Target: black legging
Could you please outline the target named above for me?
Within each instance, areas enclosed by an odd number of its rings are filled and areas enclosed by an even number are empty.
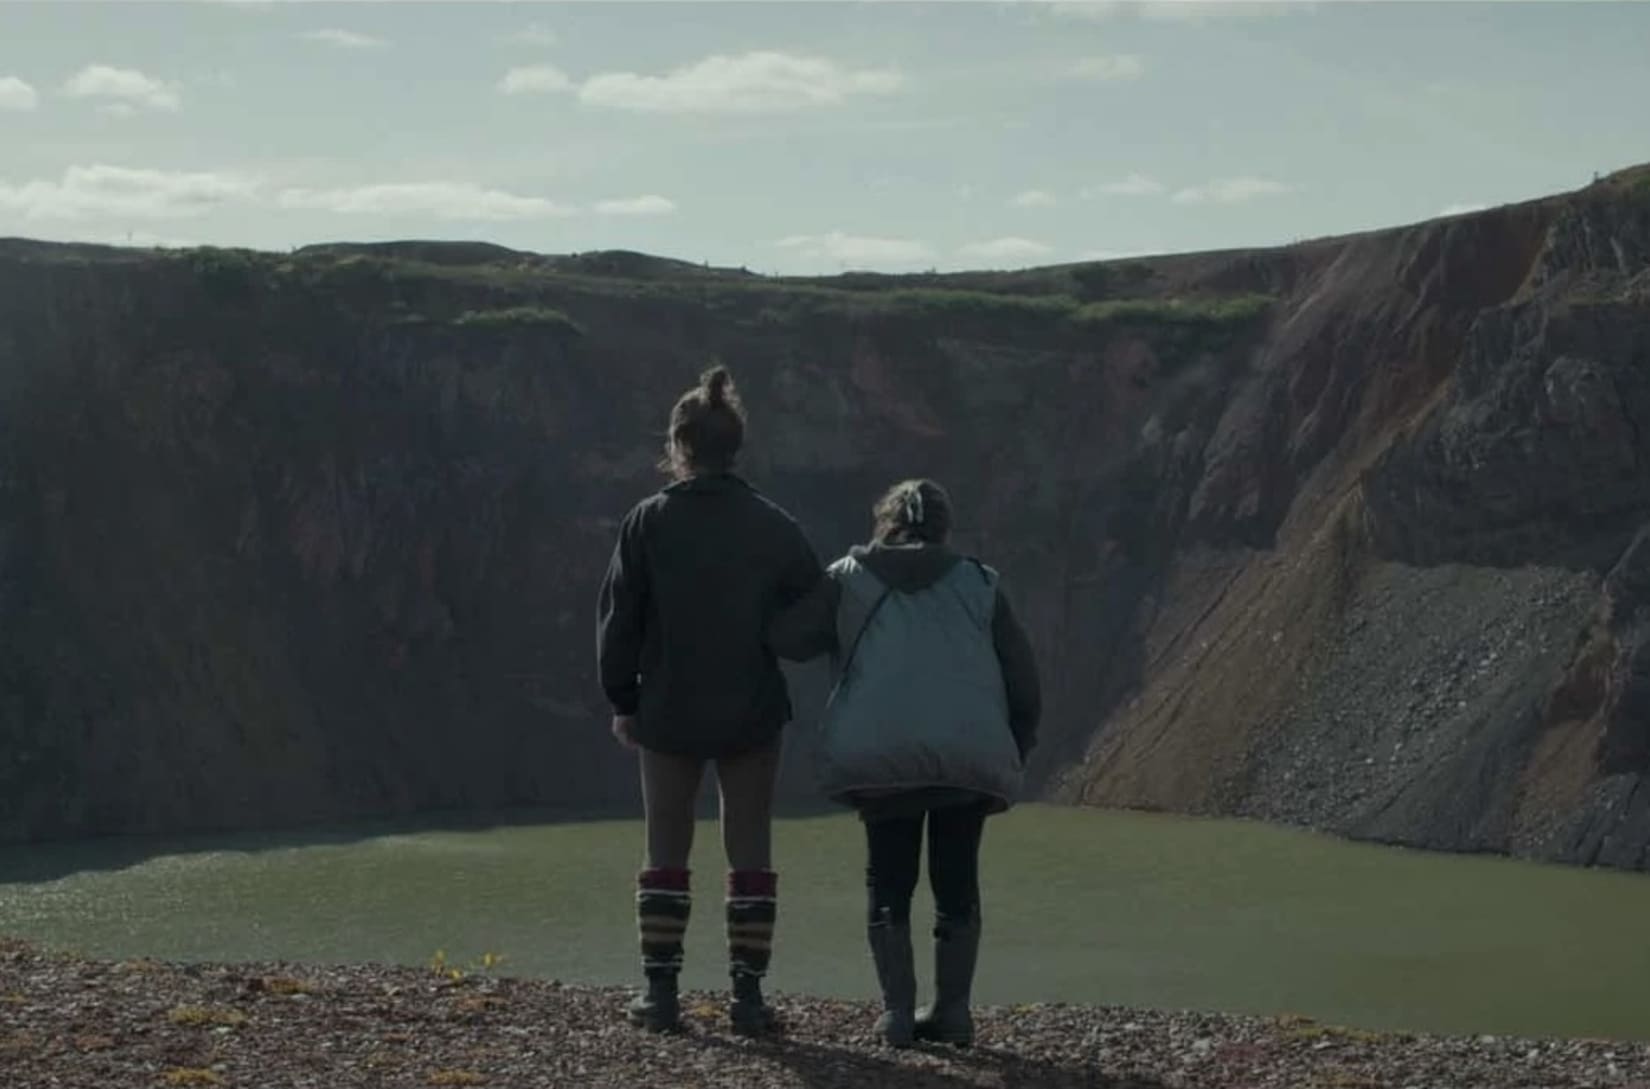
[[[979,805],[955,805],[903,817],[885,818],[865,822],[868,851],[867,879],[869,918],[875,923],[886,909],[889,920],[896,923],[909,923],[912,900],[920,873],[924,821],[928,828],[929,877],[938,916],[946,919],[967,919],[977,911],[979,903],[978,856],[987,809]]]

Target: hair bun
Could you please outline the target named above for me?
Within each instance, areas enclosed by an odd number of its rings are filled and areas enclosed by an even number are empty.
[[[719,365],[708,369],[701,377],[701,386],[711,404],[725,404],[729,401],[733,383],[732,376],[726,367]]]

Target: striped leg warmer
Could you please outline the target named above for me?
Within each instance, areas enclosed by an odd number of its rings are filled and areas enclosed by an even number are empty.
[[[768,870],[730,871],[727,883],[727,931],[731,974],[762,978],[770,963],[776,913],[777,874]]]
[[[679,974],[683,961],[683,941],[691,912],[690,875],[688,869],[644,869],[638,876],[637,911],[643,969],[648,977]]]

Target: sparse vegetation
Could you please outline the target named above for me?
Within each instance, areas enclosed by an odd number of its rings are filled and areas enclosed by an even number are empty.
[[[1190,299],[1129,299],[1098,302],[1082,306],[1073,316],[1073,320],[1085,325],[1101,325],[1126,323],[1167,326],[1237,324],[1253,320],[1265,314],[1274,302],[1271,296],[1254,294],[1222,297]]]
[[[183,261],[201,282],[209,297],[225,302],[243,302],[251,297],[266,264],[264,258],[253,251],[204,247],[194,249],[175,251],[174,259]]]
[[[312,995],[316,993],[315,988],[301,980],[291,977],[281,976],[263,977],[260,981],[261,988],[269,993],[283,996],[304,995]]]
[[[524,305],[490,310],[467,310],[454,319],[453,324],[460,327],[497,329],[531,327],[556,328],[577,335],[583,335],[583,328],[561,311],[543,306]]]
[[[223,1078],[213,1070],[205,1068],[173,1068],[164,1073],[161,1080],[168,1086],[217,1086],[225,1084]]]
[[[1015,295],[962,290],[917,288],[890,291],[885,297],[890,307],[901,311],[942,315],[964,315],[994,318],[1063,317],[1078,309],[1078,302],[1068,295]]]
[[[248,1020],[246,1013],[227,1007],[185,1005],[175,1007],[168,1012],[167,1019],[174,1025],[189,1027],[237,1027],[245,1024]]]
[[[430,1084],[436,1086],[471,1086],[485,1084],[485,1077],[475,1072],[463,1070],[439,1070],[431,1073],[427,1079]]]
[[[468,970],[450,960],[445,950],[438,950],[432,956],[428,966],[433,972],[455,982],[464,979],[469,971],[488,972],[502,964],[505,958],[501,953],[485,952],[468,966]]]

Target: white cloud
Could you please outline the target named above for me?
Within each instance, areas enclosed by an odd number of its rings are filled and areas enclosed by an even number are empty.
[[[302,36],[308,40],[336,48],[350,50],[366,50],[382,48],[389,44],[383,39],[339,28],[326,28],[305,32]]]
[[[963,257],[990,260],[1029,260],[1044,256],[1052,252],[1052,246],[1026,238],[1009,236],[965,245],[959,248],[958,253]]]
[[[1312,0],[1282,0],[1276,3],[1269,0],[1144,0],[1134,6],[1136,13],[1143,18],[1161,21],[1200,22],[1217,18],[1268,18],[1310,11],[1315,6]]]
[[[1490,206],[1483,203],[1468,202],[1464,203],[1454,203],[1447,206],[1438,213],[1439,216],[1446,217],[1467,214],[1486,210]]]
[[[199,247],[200,243],[190,239],[180,238],[169,235],[161,235],[146,231],[131,231],[123,234],[100,234],[89,240],[108,245],[168,249],[186,249]]]
[[[930,259],[934,253],[927,244],[916,240],[848,235],[838,230],[821,235],[798,235],[787,237],[775,243],[778,247],[793,250],[805,258],[846,262],[858,262],[872,264],[906,264]]]
[[[1120,14],[1126,10],[1126,5],[1118,0],[1072,0],[1072,2],[1053,3],[1049,8],[1055,15],[1066,18],[1098,21],[1109,19]]]
[[[230,202],[251,199],[256,195],[257,183],[237,175],[212,172],[174,172],[100,165],[70,166],[59,180],[35,179],[16,184],[0,180],[0,209],[21,214],[25,220],[108,218],[171,219],[198,216]]]
[[[1078,79],[1110,82],[1132,80],[1141,77],[1146,71],[1145,61],[1139,56],[1132,54],[1116,54],[1085,57],[1075,62],[1068,71],[1071,76]]]
[[[886,94],[895,91],[904,83],[901,73],[890,69],[848,68],[827,59],[770,51],[760,51],[736,55],[715,55],[657,76],[615,71],[592,76],[579,90],[580,99],[589,104],[641,112],[746,114],[779,112],[839,104],[856,95]]]
[[[1081,196],[1088,198],[1111,196],[1120,196],[1131,197],[1160,195],[1165,191],[1164,185],[1151,176],[1136,172],[1120,180],[1084,189]]]
[[[1172,199],[1179,204],[1229,204],[1242,203],[1258,198],[1283,195],[1293,192],[1293,187],[1270,179],[1246,176],[1215,180],[1204,185],[1184,188],[1175,193]]]
[[[511,68],[498,83],[497,88],[500,92],[509,95],[558,92],[570,90],[573,85],[568,75],[550,64]]]
[[[1315,4],[1310,0],[1201,0],[1074,0],[1051,5],[1051,9],[1057,16],[1093,21],[1102,21],[1123,16],[1159,21],[1198,22],[1216,18],[1272,17],[1311,10]]]
[[[391,215],[467,221],[502,221],[550,218],[573,214],[574,209],[543,198],[519,195],[466,182],[419,182],[415,183],[392,183],[328,189],[288,188],[278,193],[277,204],[283,208],[354,215]]]
[[[1011,206],[1019,208],[1048,208],[1056,206],[1058,201],[1054,195],[1044,190],[1030,189],[1016,194],[1009,202]]]
[[[560,37],[552,30],[539,23],[534,23],[508,36],[507,40],[512,43],[537,47],[548,47],[556,45]]]
[[[597,214],[615,216],[655,216],[673,214],[677,209],[674,201],[662,196],[650,194],[633,198],[624,198],[603,200],[594,205]]]
[[[23,112],[35,110],[38,103],[38,94],[33,86],[19,78],[11,76],[0,77],[0,111],[12,111]]]
[[[181,100],[177,87],[136,70],[96,64],[83,68],[64,85],[64,93],[71,97],[99,100],[110,107],[109,112],[125,115],[140,107],[160,111],[175,111],[180,108]]]

